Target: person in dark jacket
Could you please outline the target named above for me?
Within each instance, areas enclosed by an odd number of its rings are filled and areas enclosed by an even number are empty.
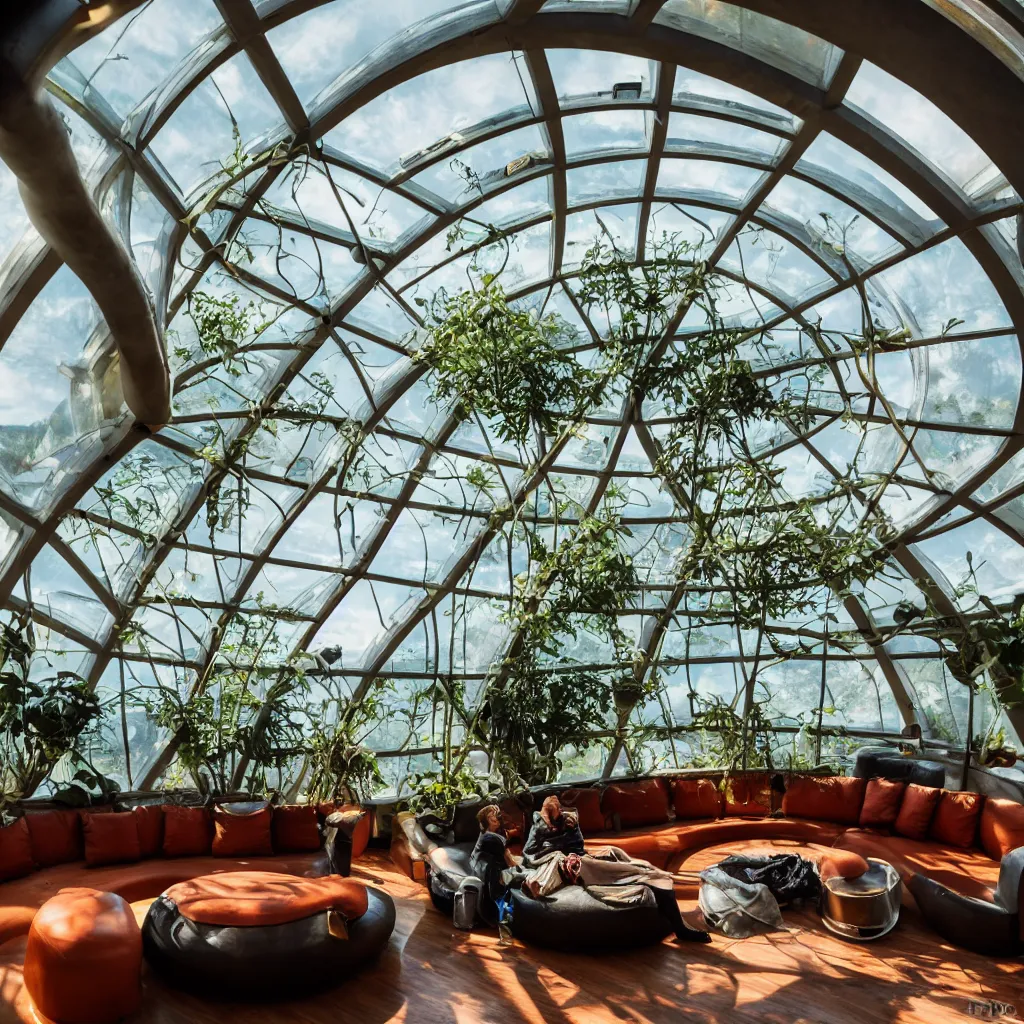
[[[523,849],[523,865],[529,868],[538,866],[541,859],[554,852],[583,855],[585,851],[584,839],[575,813],[563,809],[557,796],[549,796],[544,801],[540,811],[534,814],[533,824]]]
[[[470,856],[471,873],[481,880],[482,890],[477,910],[480,917],[487,925],[496,926],[498,922],[497,904],[505,898],[519,868],[519,862],[508,849],[507,834],[500,809],[497,804],[487,804],[478,811],[477,816],[480,832]]]

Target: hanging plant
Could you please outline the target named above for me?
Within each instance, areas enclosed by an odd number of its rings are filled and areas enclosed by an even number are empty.
[[[451,295],[440,289],[429,305],[422,299],[415,300],[428,309],[427,337],[413,357],[430,365],[432,386],[437,400],[453,400],[462,416],[477,414],[495,421],[494,431],[501,440],[524,446],[535,430],[545,435],[554,435],[560,421],[573,419],[603,399],[611,374],[584,368],[567,348],[576,338],[576,332],[563,318],[553,313],[542,316],[510,304],[498,279],[486,274],[478,289]]]

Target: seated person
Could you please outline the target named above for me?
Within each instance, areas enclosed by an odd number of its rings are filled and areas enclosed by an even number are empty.
[[[618,847],[608,845],[587,853],[576,813],[564,811],[557,796],[548,796],[534,817],[534,822],[523,850],[523,865],[528,870],[522,884],[534,898],[549,895],[565,884],[580,884],[586,886],[645,885],[650,889],[660,912],[670,923],[678,939],[709,941],[708,933],[689,928],[682,919],[675,897],[672,875],[643,860],[633,859]]]
[[[508,850],[506,830],[500,808],[495,804],[487,804],[478,811],[477,816],[480,832],[470,857],[471,871],[483,884],[477,911],[478,915],[484,923],[495,927],[498,922],[497,904],[506,897],[511,884],[521,880],[521,871],[517,858]]]

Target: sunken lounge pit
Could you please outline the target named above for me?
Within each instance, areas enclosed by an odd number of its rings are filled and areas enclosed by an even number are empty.
[[[0,1024],[336,1024],[559,1024],[1021,1020],[1024,1006],[1024,446],[1024,6],[1016,0],[11,0],[0,9]]]

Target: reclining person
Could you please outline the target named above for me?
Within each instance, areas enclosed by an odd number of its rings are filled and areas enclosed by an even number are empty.
[[[587,887],[642,885],[650,890],[661,914],[669,921],[678,938],[684,940],[709,941],[708,933],[689,928],[682,919],[675,897],[672,875],[645,861],[631,858],[619,847],[606,846],[587,853],[576,814],[563,809],[557,796],[548,796],[535,816],[533,825],[523,850],[523,864],[527,872],[522,884],[534,898],[549,895],[566,884],[581,884]]]

